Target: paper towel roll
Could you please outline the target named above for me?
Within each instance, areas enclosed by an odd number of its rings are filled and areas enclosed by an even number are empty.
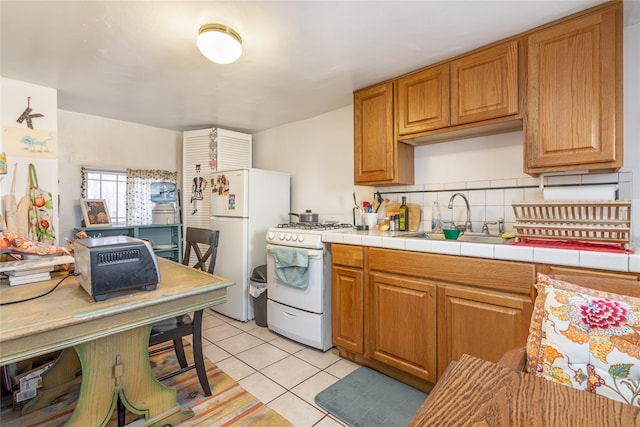
[[[610,185],[597,185],[577,186],[544,188],[543,192],[545,201],[581,201],[592,200],[607,201],[616,200],[616,193],[618,186],[614,184]]]

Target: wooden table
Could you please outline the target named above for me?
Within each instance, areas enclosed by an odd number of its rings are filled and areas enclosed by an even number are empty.
[[[583,391],[578,390],[464,354],[458,362],[453,362],[447,369],[412,420],[409,426],[532,426],[559,427],[588,425],[605,427],[622,426],[640,426],[640,410],[636,407]]]
[[[0,366],[32,357],[72,347],[75,351],[65,350],[54,366],[45,373],[43,388],[49,390],[58,388],[75,377],[75,363],[79,360],[82,367],[81,391],[75,411],[67,425],[74,426],[104,426],[112,414],[119,394],[129,403],[128,407],[146,418],[148,424],[174,423],[192,416],[193,411],[178,404],[175,390],[164,386],[153,377],[148,356],[148,342],[151,323],[226,302],[226,288],[234,282],[158,257],[161,279],[155,291],[141,291],[96,303],[73,278],[67,278],[51,295],[28,302],[0,307]],[[0,301],[6,302],[40,294],[52,288],[59,278],[50,281],[12,287],[0,286]]]

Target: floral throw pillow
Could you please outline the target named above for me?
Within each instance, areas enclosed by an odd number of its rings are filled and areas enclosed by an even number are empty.
[[[586,288],[539,274],[536,284],[538,295],[535,302],[527,348],[527,368],[528,372],[552,381],[607,397],[640,407],[640,299]]]

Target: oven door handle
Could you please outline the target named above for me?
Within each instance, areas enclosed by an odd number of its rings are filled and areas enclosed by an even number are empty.
[[[315,250],[317,249],[305,249],[295,248],[291,248],[289,249],[294,249],[306,251],[309,258],[313,258],[315,259],[322,258],[323,256],[324,251],[321,249]],[[275,248],[281,246],[273,245],[267,245],[267,251],[269,254],[273,254]]]

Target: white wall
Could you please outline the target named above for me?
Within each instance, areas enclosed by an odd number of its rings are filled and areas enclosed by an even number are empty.
[[[415,147],[415,184],[450,183],[469,181],[508,179],[529,177],[523,171],[523,131],[513,132],[430,145]]]
[[[160,169],[172,171],[179,171],[182,159],[182,133],[168,130],[62,110],[58,110],[60,151],[59,155],[60,229],[60,236],[62,240],[71,236],[74,227],[79,227],[82,216],[79,205],[82,166],[109,169],[123,170],[127,168],[146,169]],[[182,180],[179,175],[178,182]]]
[[[352,223],[353,192],[356,191],[358,200],[364,200],[373,190],[369,187],[354,186],[353,119],[353,108],[351,105],[306,120],[295,122],[254,134],[253,139],[253,165],[257,168],[286,172],[290,174],[292,187],[291,206],[292,212],[304,212],[307,208],[319,214],[321,221],[332,219]]]

